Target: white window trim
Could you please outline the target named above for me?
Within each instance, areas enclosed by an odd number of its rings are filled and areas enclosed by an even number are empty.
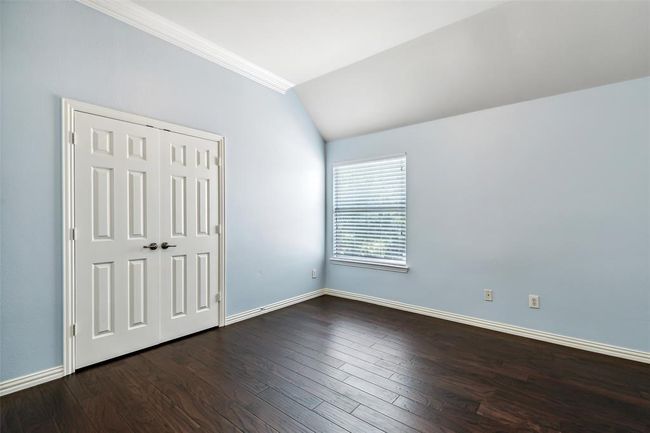
[[[372,269],[389,271],[396,272],[405,273],[409,271],[409,266],[407,265],[385,263],[377,261],[365,260],[354,259],[350,258],[338,257],[330,257],[329,261],[333,264],[356,267],[367,268]]]
[[[331,256],[329,260],[331,264],[364,268],[403,273],[407,273],[410,268],[408,263],[392,263],[378,259],[366,259],[354,257],[338,256]],[[397,154],[384,155],[382,156],[351,160],[339,161],[332,163],[331,167],[332,171],[332,207],[334,198],[334,168],[341,165],[345,165],[383,160],[398,157],[406,157],[407,153],[399,153]],[[406,194],[407,236],[405,250],[406,257],[408,258],[408,187]],[[332,209],[332,245],[333,247],[335,234],[333,229],[335,209]],[[408,170],[407,172],[407,188],[408,186]]]

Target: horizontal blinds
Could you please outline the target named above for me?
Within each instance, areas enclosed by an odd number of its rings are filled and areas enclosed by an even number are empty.
[[[334,257],[402,264],[406,264],[406,156],[401,156],[367,162],[336,165],[333,170],[334,242]]]

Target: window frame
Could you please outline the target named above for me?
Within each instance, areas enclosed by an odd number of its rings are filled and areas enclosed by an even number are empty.
[[[332,254],[329,260],[332,264],[398,272],[405,273],[409,271],[409,267],[407,262],[408,256],[408,184],[407,153],[400,153],[363,159],[339,161],[332,163],[331,170],[331,204],[332,208],[331,213],[331,230],[332,235],[331,242]],[[392,159],[396,158],[404,158],[405,168],[405,179],[406,189],[404,195],[405,202],[404,207],[406,221],[405,219],[404,250],[405,258],[403,263],[387,261],[379,259],[345,256],[335,256],[336,231],[335,227],[336,219],[336,207],[335,205],[336,193],[335,170],[337,167]]]

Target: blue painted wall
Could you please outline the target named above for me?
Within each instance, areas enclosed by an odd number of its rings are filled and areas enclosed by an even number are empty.
[[[323,287],[321,280],[311,280],[312,267],[322,271],[324,246],[324,150],[321,138],[294,93],[279,94],[165,42],[74,2],[2,2],[2,147],[1,258],[1,381],[62,364],[61,177],[60,100],[63,96],[222,134],[227,139],[227,313],[233,314]]]
[[[396,273],[326,264],[326,287],[355,292],[526,327],[646,351],[650,350],[649,159],[650,135],[650,78],[646,78],[502,107],[373,134],[327,143],[328,202],[327,257],[331,256],[331,166],[334,162],[406,152],[408,171],[408,274]],[[526,307],[529,292],[541,295],[541,310]],[[483,302],[483,288],[494,289],[494,302]]]

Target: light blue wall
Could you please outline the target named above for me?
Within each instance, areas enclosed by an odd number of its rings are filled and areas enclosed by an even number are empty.
[[[227,310],[229,315],[323,287],[320,280],[311,280],[311,268],[322,270],[324,246],[324,150],[321,138],[294,93],[279,94],[176,47],[79,4],[70,2],[10,3],[2,4],[2,178],[1,232],[3,264],[1,278],[1,380],[62,364],[62,313],[60,96],[63,96],[219,133],[227,139]]]
[[[331,166],[334,162],[406,152],[408,171],[408,274],[371,270],[326,264],[326,287],[355,292],[526,327],[645,351],[650,350],[649,161],[650,131],[650,79],[646,78],[502,107],[373,134],[327,143],[328,196],[327,257],[331,255]],[[529,292],[541,295],[541,310],[526,307]],[[494,303],[482,301],[483,288],[494,289]]]

